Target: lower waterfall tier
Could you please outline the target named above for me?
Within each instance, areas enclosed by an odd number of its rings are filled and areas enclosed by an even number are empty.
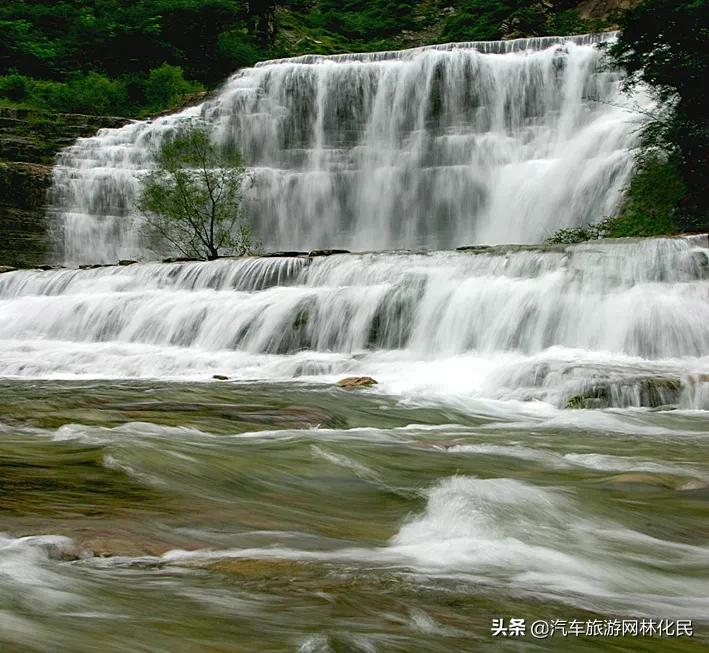
[[[684,238],[593,243],[544,249],[495,247],[485,252],[379,253],[305,257],[227,259],[201,263],[147,264],[79,270],[19,271],[0,275],[0,375],[28,377],[140,377],[209,378],[216,372],[239,380],[299,380],[305,382],[332,382],[345,375],[365,374],[376,377],[383,392],[523,400],[540,399],[560,406],[587,407],[680,404],[699,407],[708,401],[709,339],[709,253],[706,236]]]

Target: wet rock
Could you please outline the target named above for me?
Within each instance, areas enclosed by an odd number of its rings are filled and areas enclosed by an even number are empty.
[[[378,383],[376,380],[368,376],[363,376],[359,377],[346,377],[337,382],[337,386],[346,389],[353,389],[370,387]]]
[[[218,380],[228,380],[229,378],[228,376],[220,374],[214,374],[212,377],[213,379]]]
[[[566,400],[565,409],[583,409],[587,408],[586,401],[583,396],[579,395],[575,395]]]
[[[678,401],[683,386],[678,378],[654,377],[640,380],[639,387],[641,398],[641,405],[651,407],[674,403]]]
[[[128,266],[137,263],[137,261],[135,260],[126,259],[122,259],[120,260],[119,261],[119,265],[122,266]]]
[[[52,177],[51,169],[47,166],[24,162],[0,162],[0,239],[0,259],[3,263],[17,267],[31,267],[45,260],[50,245],[47,233],[46,200]],[[0,139],[0,150],[2,150],[2,139]],[[4,156],[4,150],[0,157]]]
[[[60,149],[73,143],[77,138],[93,135],[100,128],[121,126],[131,121],[124,118],[53,113],[24,108],[0,107],[0,235],[0,260],[7,264],[23,268],[32,267],[47,260],[49,256],[55,254],[49,232],[50,224],[47,214],[47,202],[55,156]]]
[[[616,475],[607,480],[608,483],[614,485],[639,485],[659,487],[671,489],[675,489],[675,483],[672,479],[648,473],[634,472],[629,472]]]
[[[212,571],[240,577],[244,579],[255,579],[284,578],[298,576],[304,567],[303,563],[296,561],[273,559],[225,558],[205,562],[197,564]]]
[[[14,271],[17,269],[16,268],[9,266],[0,266],[0,274]]]
[[[185,95],[179,103],[173,107],[156,113],[151,115],[151,119],[153,119],[175,113],[189,107],[194,106],[203,102],[213,94],[209,91],[200,91]]]
[[[156,401],[127,403],[113,403],[100,406],[101,410],[119,411],[122,419],[149,421],[170,425],[193,425],[199,428],[202,420],[226,419],[231,433],[235,422],[240,422],[250,428],[254,425],[262,425],[268,428],[308,428],[319,426],[330,428],[343,428],[347,425],[345,420],[326,411],[313,407],[278,407],[248,404],[201,402],[192,402],[186,401]]]
[[[93,557],[93,553],[89,550],[79,545],[68,539],[54,542],[47,545],[47,554],[50,559],[65,562],[87,559]]]
[[[668,409],[679,402],[683,387],[679,378],[654,376],[652,377],[639,377],[620,379],[616,381],[600,382],[593,383],[578,393],[567,398],[564,407],[568,409],[592,409],[633,406],[657,409],[658,408]]]
[[[348,250],[342,249],[317,249],[309,252],[308,256],[310,257],[329,256],[339,254],[347,254],[352,253]]]
[[[688,378],[688,382],[691,384],[709,383],[709,374],[696,374],[692,375]]]
[[[456,251],[477,252],[484,252],[488,250],[492,249],[492,246],[486,245],[469,245],[465,246],[456,247]]]
[[[117,535],[102,535],[83,540],[81,544],[84,550],[88,550],[95,556],[101,557],[120,556],[140,557],[147,555],[157,556],[165,552],[167,547],[161,543],[156,543],[136,537]]]
[[[200,262],[204,259],[185,257],[170,257],[162,259],[162,263],[171,263],[192,262]]]
[[[569,397],[566,402],[565,408],[570,409],[591,409],[606,408],[610,406],[609,388],[601,386],[595,386],[582,393]]]
[[[262,255],[264,257],[289,257],[308,256],[308,252],[298,251],[278,251],[274,252],[269,252]]]

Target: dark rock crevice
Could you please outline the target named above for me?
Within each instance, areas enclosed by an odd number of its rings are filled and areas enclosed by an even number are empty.
[[[59,150],[73,143],[77,138],[91,136],[103,127],[118,127],[128,123],[128,118],[49,113],[29,109],[7,108],[0,107],[0,266],[33,267],[47,262],[50,244],[47,210],[48,194],[52,180],[52,166]]]

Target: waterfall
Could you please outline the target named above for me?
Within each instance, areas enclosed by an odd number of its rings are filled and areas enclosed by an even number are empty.
[[[258,257],[202,262],[99,267],[89,270],[16,271],[0,275],[0,376],[210,378],[215,371],[237,379],[330,382],[349,374],[372,374],[386,391],[458,394],[496,399],[543,400],[562,406],[577,394],[610,405],[705,404],[709,342],[709,244],[706,236],[682,238],[591,243],[564,247],[495,247],[477,252],[373,253],[316,257]]]
[[[640,114],[630,109],[620,89],[621,75],[605,67],[597,42],[613,39],[612,33],[598,36],[556,37],[426,47],[397,52],[327,56],[307,56],[263,63],[234,75],[211,100],[181,113],[103,131],[64,150],[59,157],[52,194],[60,260],[71,264],[115,261],[120,258],[154,257],[141,241],[134,205],[139,174],[149,166],[150,150],[185,120],[199,119],[208,125],[216,142],[239,145],[256,178],[249,200],[249,212],[267,249],[308,250],[322,246],[361,250],[404,248],[449,248],[470,243],[538,242],[558,228],[586,224],[613,213],[632,168],[631,149],[636,140]]]

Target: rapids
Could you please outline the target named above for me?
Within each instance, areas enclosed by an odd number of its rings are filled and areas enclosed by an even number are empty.
[[[0,649],[10,651],[198,653],[239,648],[251,652],[441,653],[502,650],[649,651],[692,653],[706,650],[709,573],[707,518],[709,478],[709,432],[703,411],[559,410],[542,403],[468,401],[457,408],[311,384],[249,384],[146,381],[44,381],[0,379],[0,512],[7,535],[0,534]],[[553,637],[545,643],[528,636],[512,640],[491,637],[492,618],[583,620],[645,617],[694,619],[695,637]]]

